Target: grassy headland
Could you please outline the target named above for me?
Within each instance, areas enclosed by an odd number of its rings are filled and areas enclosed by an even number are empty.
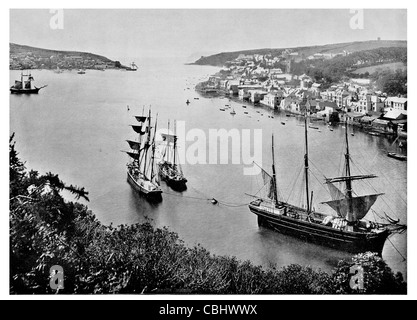
[[[96,69],[119,68],[126,68],[125,66],[121,65],[119,61],[114,61],[106,57],[99,55],[86,52],[54,50],[34,47],[10,43],[10,58],[9,67],[11,70],[30,69],[75,69],[79,68],[84,69]]]

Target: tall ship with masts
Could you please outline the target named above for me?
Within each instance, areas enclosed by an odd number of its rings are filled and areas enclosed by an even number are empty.
[[[309,168],[307,126],[307,114],[305,120],[305,140],[304,173],[306,206],[300,206],[294,205],[278,197],[274,152],[274,139],[272,135],[272,175],[261,168],[263,180],[267,189],[267,198],[258,197],[249,204],[250,211],[258,216],[258,225],[273,229],[281,233],[300,238],[308,242],[331,247],[340,250],[354,253],[370,251],[381,254],[385,242],[389,235],[395,232],[405,231],[406,226],[399,224],[399,220],[395,220],[386,215],[388,223],[379,223],[363,219],[381,194],[377,193],[358,196],[353,189],[353,181],[375,178],[375,175],[352,175],[350,165],[351,157],[349,151],[348,135],[346,124],[345,139],[346,145],[344,171],[343,176],[332,178],[325,178],[332,200],[324,202],[332,208],[337,215],[333,215],[317,212],[312,208],[313,196],[313,191],[310,192],[309,179]],[[344,190],[338,187],[337,183],[344,185]]]
[[[157,169],[155,163],[155,138],[157,123],[156,119],[153,128],[152,125],[151,111],[150,109],[147,116],[135,116],[135,118],[138,123],[131,126],[134,132],[138,134],[137,139],[135,140],[127,140],[131,150],[125,152],[129,155],[131,160],[127,165],[127,180],[137,192],[145,196],[150,200],[157,201],[162,200],[162,191],[159,184],[159,178]]]
[[[45,87],[46,87],[46,85],[41,87],[32,86],[32,81],[34,81],[34,79],[31,73],[24,74],[22,71],[20,80],[15,80],[15,84],[14,85],[10,87],[10,92],[13,94],[36,94],[40,91],[39,90]]]
[[[137,71],[138,67],[133,61],[130,65],[130,67],[126,67],[126,69],[125,67],[126,71]]]
[[[168,133],[162,133],[161,135],[165,143],[164,148],[162,154],[161,160],[158,165],[159,167],[159,172],[161,179],[165,181],[173,189],[179,191],[183,191],[187,189],[186,185],[187,181],[183,173],[181,165],[179,161],[177,139],[175,121],[174,124],[174,134],[171,134],[169,130],[169,121],[168,124]]]

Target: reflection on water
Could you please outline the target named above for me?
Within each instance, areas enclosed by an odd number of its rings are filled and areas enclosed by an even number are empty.
[[[252,198],[246,195],[257,193],[262,186],[262,177],[243,175],[244,164],[231,164],[231,153],[228,164],[183,164],[183,170],[188,180],[188,189],[181,193],[173,192],[162,181],[163,201],[156,205],[150,204],[132,190],[126,179],[127,156],[119,151],[128,149],[125,140],[133,137],[129,125],[134,123],[134,116],[142,113],[143,106],[151,105],[153,114],[158,114],[158,127],[164,128],[169,120],[185,121],[186,131],[197,127],[208,135],[209,129],[262,129],[262,141],[254,142],[262,145],[262,165],[269,171],[271,163],[271,134],[274,132],[278,182],[282,196],[294,202],[303,201],[298,173],[303,166],[304,142],[303,120],[246,103],[247,109],[236,101],[199,96],[193,89],[194,85],[219,69],[213,67],[187,66],[178,61],[140,61],[138,72],[104,71],[87,71],[85,76],[66,71],[60,74],[45,70],[32,72],[38,85],[49,84],[39,95],[10,96],[10,132],[16,132],[16,146],[27,167],[41,172],[54,171],[66,182],[84,187],[91,193],[88,205],[103,223],[116,225],[144,222],[148,216],[157,227],[167,226],[178,234],[189,245],[201,244],[215,254],[227,254],[265,266],[274,265],[280,266],[295,263],[331,270],[346,254],[311,244],[258,227],[255,214],[250,213],[246,205]],[[385,197],[377,202],[374,207],[376,212],[388,214],[407,223],[406,163],[386,157],[386,151],[395,151],[396,145],[384,138],[371,136],[356,130],[349,142],[353,161],[352,170],[357,173],[365,172],[378,174],[379,178],[372,181],[374,190],[385,193]],[[314,206],[317,211],[332,212],[321,202],[331,199],[323,184],[323,176],[336,176],[343,164],[344,132],[339,126],[330,131],[325,124],[317,122],[318,130],[309,130],[309,144],[312,167],[311,187],[314,191]],[[383,257],[394,270],[406,273],[406,264],[388,240],[383,251]],[[389,239],[401,253],[406,255],[406,234],[393,236]],[[236,115],[220,111],[227,103],[236,111]],[[10,71],[10,84],[19,75],[19,71]],[[212,197],[220,200],[219,206],[211,204]],[[194,142],[190,141],[181,147],[186,149]],[[373,217],[373,211],[368,216]]]

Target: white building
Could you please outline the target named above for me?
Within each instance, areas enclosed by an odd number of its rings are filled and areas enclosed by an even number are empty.
[[[407,98],[392,97],[388,97],[385,101],[385,108],[387,108],[391,110],[399,110],[406,111],[407,109]]]
[[[279,94],[275,92],[271,92],[267,94],[266,94],[260,102],[263,104],[268,106],[273,109],[277,109],[279,106],[283,97],[282,94],[283,93]]]

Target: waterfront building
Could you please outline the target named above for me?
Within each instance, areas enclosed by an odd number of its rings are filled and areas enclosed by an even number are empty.
[[[239,87],[240,81],[238,80],[229,80],[226,85],[226,89],[228,90],[230,94],[234,95],[238,95],[239,91]]]
[[[370,98],[370,111],[373,112],[381,114],[384,110],[386,97],[381,95],[376,94],[372,94]]]
[[[261,101],[261,103],[268,106],[273,109],[278,109],[280,105],[282,98],[283,100],[283,95],[281,91],[277,92],[273,91],[266,94]]]
[[[407,109],[407,98],[395,97],[388,97],[385,101],[385,108],[389,108],[389,110],[397,110],[406,111]]]
[[[364,115],[360,113],[352,112],[346,112],[345,115],[345,120],[348,124],[353,125],[360,125],[360,121]]]

